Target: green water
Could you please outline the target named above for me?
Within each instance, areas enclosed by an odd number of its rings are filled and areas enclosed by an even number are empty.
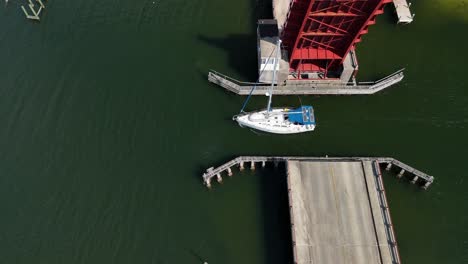
[[[243,99],[206,82],[207,70],[212,68],[244,80],[254,80],[256,75],[255,19],[269,16],[267,0],[248,0],[228,1],[214,0],[100,1],[50,1],[40,23],[25,20],[17,0],[0,7],[0,243],[0,263],[203,263],[291,263],[291,246],[283,168],[240,173],[207,191],[199,178],[205,169],[241,154],[392,156],[435,176],[435,182],[427,192],[391,175],[385,175],[385,183],[403,263],[468,263],[468,197],[465,162],[468,155],[468,86],[466,80],[468,5],[465,0],[413,0],[412,11],[416,13],[415,22],[408,26],[395,25],[392,5],[359,44],[357,52],[360,67],[359,80],[373,80],[405,66],[404,83],[373,96],[339,97],[301,97],[302,102],[316,107],[318,127],[315,133],[291,136],[257,135],[234,124],[229,118],[240,109]],[[298,97],[274,97],[275,105],[299,104]],[[250,110],[265,106],[265,97],[253,98]]]

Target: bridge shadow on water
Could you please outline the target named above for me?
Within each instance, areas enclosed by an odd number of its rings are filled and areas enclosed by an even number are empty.
[[[293,256],[291,230],[288,195],[286,168],[281,162],[277,169],[271,164],[267,164],[265,168],[258,168],[256,173],[259,178],[260,184],[259,199],[261,199],[261,216],[265,245],[265,254],[264,258],[268,264],[278,263],[293,263]]]
[[[228,65],[236,72],[221,72],[242,81],[248,81],[252,82],[256,80],[258,76],[257,71],[257,38],[256,33],[257,21],[260,19],[269,19],[273,18],[272,7],[272,0],[256,0],[251,2],[250,14],[248,18],[251,29],[251,33],[241,34],[230,34],[224,37],[212,37],[198,34],[197,38],[202,42],[227,52],[228,60]],[[213,66],[213,70],[217,70],[217,66]]]
[[[227,53],[229,67],[235,70],[234,72],[223,73],[243,81],[255,81],[257,77],[257,69],[256,38],[255,34],[250,35],[244,34],[232,34],[225,37],[218,38],[201,35],[196,36],[201,41],[224,51]],[[216,66],[213,66],[214,70],[218,70]]]

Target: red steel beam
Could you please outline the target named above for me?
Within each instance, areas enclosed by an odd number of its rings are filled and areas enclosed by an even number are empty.
[[[287,19],[284,25],[281,38],[283,42],[283,46],[287,49],[290,59],[290,72],[306,72],[316,70],[322,71],[327,77],[329,72],[338,72],[346,56],[355,46],[368,31],[369,26],[375,24],[375,17],[383,12],[383,6],[393,0],[292,0]]]

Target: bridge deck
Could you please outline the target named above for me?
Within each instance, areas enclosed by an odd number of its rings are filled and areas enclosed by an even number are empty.
[[[248,162],[253,170],[260,162],[264,167],[267,162],[285,162],[287,166],[288,192],[289,199],[294,260],[296,264],[317,263],[366,263],[397,264],[401,263],[392,221],[381,174],[380,165],[385,163],[388,170],[392,166],[398,167],[401,176],[406,172],[414,177],[412,182],[423,181],[423,187],[427,188],[433,181],[433,177],[395,159],[387,157],[305,157],[283,156],[240,156],[216,168],[211,167],[203,175],[204,183],[210,188],[213,176],[221,181],[221,174],[225,172],[232,176],[232,167],[239,166],[241,171]]]
[[[381,212],[382,204],[378,197],[379,189],[376,179],[379,175],[375,172],[372,161],[300,161],[295,160],[287,162],[289,199],[294,258],[296,264],[315,263],[379,263],[383,264],[400,263],[398,252],[391,227],[387,228],[387,220]]]

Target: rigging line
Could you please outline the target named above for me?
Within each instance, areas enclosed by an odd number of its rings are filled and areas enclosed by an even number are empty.
[[[253,93],[260,79],[260,77],[263,73],[263,70],[264,72],[266,66],[270,60],[271,57],[277,48],[276,46],[275,49],[272,50],[265,64],[261,70],[258,78],[256,82],[249,93],[248,97],[246,99],[243,104],[242,109],[241,107],[240,113],[243,113],[245,108]]]
[[[278,39],[276,51],[276,60],[274,61],[273,72],[272,82],[269,91],[269,97],[268,101],[267,110],[268,113],[271,112],[271,106],[272,100],[273,90],[275,83],[275,81],[278,82],[278,79],[276,75],[278,73],[276,67],[278,64],[278,71],[280,66],[279,62],[281,55],[280,50],[281,52],[281,41],[282,40]]]
[[[301,108],[302,107],[302,103],[301,98],[298,94],[297,98],[298,97],[300,104]]]

